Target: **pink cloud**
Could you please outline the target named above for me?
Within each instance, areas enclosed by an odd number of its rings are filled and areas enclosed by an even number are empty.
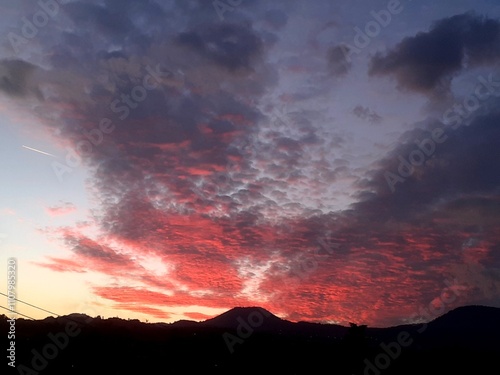
[[[62,216],[71,214],[75,212],[76,212],[77,208],[76,207],[73,203],[69,202],[65,202],[58,205],[44,208],[49,216],[54,217]]]

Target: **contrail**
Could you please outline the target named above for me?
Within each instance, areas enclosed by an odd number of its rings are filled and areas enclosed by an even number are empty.
[[[38,150],[24,145],[22,145],[22,147],[32,151],[40,153],[48,156],[55,157],[57,157],[49,153]]]

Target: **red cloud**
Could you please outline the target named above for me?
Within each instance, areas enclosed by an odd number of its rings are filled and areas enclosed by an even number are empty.
[[[32,263],[42,267],[50,269],[57,272],[73,272],[82,273],[87,272],[88,268],[80,262],[68,259],[59,258],[50,256],[46,258],[49,262],[48,263],[40,262],[32,262]]]
[[[196,312],[184,312],[184,315],[191,319],[199,321],[203,321],[213,317],[213,315],[207,315],[202,313]]]

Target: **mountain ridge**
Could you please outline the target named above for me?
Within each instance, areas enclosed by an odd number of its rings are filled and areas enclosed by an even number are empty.
[[[469,368],[469,373],[483,373],[488,366],[496,365],[500,349],[500,309],[483,306],[469,306],[452,310],[429,322],[384,328],[374,328],[353,324],[349,327],[332,324],[305,322],[292,322],[282,319],[259,307],[238,307],[201,322],[184,320],[173,323],[147,323],[131,319],[91,317],[77,313],[55,318],[51,317],[34,321],[21,318],[16,321],[16,361],[20,364],[41,367],[40,363],[46,363],[50,375],[95,374],[96,364],[93,359],[99,356],[99,373],[120,373],[124,374],[153,373],[166,368],[184,372],[223,373],[241,373],[242,367],[250,373],[273,369],[279,373],[320,373],[327,367],[342,375],[375,374],[374,370],[367,370],[368,363],[386,366],[379,358],[395,363],[383,375],[398,374],[411,375],[453,373]],[[7,332],[10,324],[3,314],[0,318],[0,331]],[[32,375],[36,373],[27,371],[22,373]]]
[[[117,317],[103,318],[99,316],[94,317],[81,313],[72,313],[65,315],[61,315],[57,317],[49,316],[42,319],[26,319],[21,317],[15,320],[22,320],[39,322],[46,321],[51,321],[55,319],[68,319],[76,322],[100,320],[105,321],[113,321],[134,322],[149,325],[155,325],[174,326],[178,325],[199,326],[226,328],[234,328],[234,323],[239,317],[248,319],[249,315],[259,313],[264,317],[278,324],[308,325],[327,326],[335,326],[349,328],[348,326],[334,323],[324,323],[304,321],[293,322],[279,317],[267,310],[259,306],[238,306],[230,309],[214,317],[201,321],[182,319],[171,323],[161,322],[150,323],[141,321],[137,319],[126,319]],[[392,329],[409,326],[414,326],[427,323],[441,322],[448,319],[452,320],[469,319],[474,316],[478,322],[486,317],[490,323],[500,312],[500,308],[496,307],[480,305],[468,305],[455,308],[437,317],[422,323],[410,323],[384,327],[371,326],[367,326],[368,328],[381,330],[386,329]],[[5,314],[0,314],[0,319],[4,318],[8,319]],[[358,323],[350,323],[357,325],[363,325]]]

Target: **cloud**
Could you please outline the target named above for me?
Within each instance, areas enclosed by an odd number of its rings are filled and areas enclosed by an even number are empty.
[[[116,2],[111,1],[107,1],[105,5],[98,5],[86,3],[81,1],[66,3],[63,10],[74,22],[77,29],[84,30],[91,27],[103,34],[112,37],[116,37],[133,31],[134,27],[133,23],[128,14],[132,9],[131,3],[127,2],[123,3],[121,8]],[[140,8],[136,7],[134,10]]]
[[[176,38],[179,44],[190,48],[197,53],[215,63],[232,71],[243,69],[247,70],[251,68],[254,62],[261,56],[263,48],[263,44],[261,40],[249,27],[238,25],[216,23],[218,24],[199,26],[198,30],[194,30],[182,33]]]
[[[487,272],[497,262],[494,187],[498,185],[497,113],[493,112],[477,118],[436,149],[435,156],[392,194],[384,177],[384,171],[397,170],[400,153],[404,158],[416,147],[413,141],[427,137],[432,128],[443,124],[429,123],[428,128],[412,130],[362,178],[347,139],[351,136],[320,108],[325,92],[324,59],[310,59],[307,52],[275,61],[268,55],[270,44],[257,22],[213,23],[218,18],[210,2],[175,2],[169,7],[151,2],[107,1],[98,6],[75,2],[67,11],[72,23],[56,34],[49,25],[42,31],[53,36],[38,40],[47,52],[46,74],[37,76],[41,84],[50,85],[45,101],[36,108],[36,117],[50,129],[56,125],[61,131],[61,144],[75,148],[105,118],[110,119],[116,129],[83,156],[93,197],[98,204],[92,235],[77,228],[54,228],[68,252],[65,257],[48,257],[36,264],[58,272],[98,273],[118,281],[108,285],[95,285],[92,292],[116,304],[116,308],[166,317],[170,306],[183,307],[189,312],[196,306],[219,308],[258,304],[293,320],[351,321],[380,325],[397,323],[440,295],[446,277],[458,273],[454,267],[471,259],[485,264]],[[439,22],[431,31],[407,39],[386,56],[374,57],[372,74],[389,74],[389,64],[404,87],[432,91],[441,77],[455,73],[455,60],[446,60],[437,77],[420,81],[420,76],[429,74],[424,47],[445,40],[441,35],[461,35],[456,22],[483,31],[496,23],[468,15]],[[156,85],[145,98],[128,105],[124,102],[137,94],[145,76],[158,66],[169,75],[155,81]],[[332,73],[340,76],[350,72],[340,45],[329,50]],[[20,99],[27,97],[30,68],[21,72],[7,69]],[[294,18],[271,11],[264,27],[285,28]],[[358,201],[341,211],[333,210],[344,197],[331,188],[337,183],[346,187],[345,195]],[[380,116],[372,109],[358,105],[352,114],[368,121],[380,121]],[[276,86],[291,77],[300,77],[305,82],[287,88],[275,93]],[[461,250],[470,237],[481,238],[473,256]],[[479,63],[486,52],[459,38],[475,57],[471,61]],[[46,209],[52,215],[72,210],[66,203]],[[285,102],[288,106],[285,113],[276,114],[272,109]],[[327,252],[323,243],[339,244]],[[457,56],[458,71],[465,60]],[[162,22],[166,14],[176,22]],[[259,7],[260,2],[251,2],[248,7]],[[299,106],[312,103],[309,110]]]
[[[332,47],[328,50],[327,59],[328,64],[331,74],[335,76],[344,76],[350,71],[352,67],[352,63],[348,57],[350,50],[348,46],[342,45],[339,45]]]
[[[275,29],[277,30],[281,29],[286,26],[286,25],[288,21],[288,15],[284,12],[280,10],[276,9],[274,9],[266,12],[264,17],[265,21]]]
[[[46,208],[46,212],[52,217],[68,215],[76,211],[77,209],[75,205],[73,203],[69,202],[63,202],[59,205],[48,207]]]
[[[40,266],[61,272],[77,272],[82,273],[92,271],[102,272],[109,275],[120,275],[123,271],[125,266],[131,269],[142,269],[136,265],[131,257],[120,253],[116,250],[108,246],[99,244],[90,238],[82,234],[67,229],[63,229],[58,232],[63,238],[66,245],[70,250],[72,254],[71,258],[53,257],[51,256],[47,258],[48,262],[35,262]]]
[[[208,315],[201,313],[193,311],[194,312],[185,312],[184,315],[190,319],[196,320],[197,321],[204,321],[212,317],[211,315]]]
[[[123,265],[130,264],[130,258],[120,254],[114,250],[106,246],[102,246],[88,238],[74,236],[70,234],[66,234],[66,242],[69,247],[71,247],[73,252],[77,255],[90,261],[94,261],[100,263],[116,265]]]
[[[45,258],[45,262],[32,262],[32,263],[41,267],[49,269],[56,272],[70,272],[83,273],[87,272],[79,261],[75,261],[68,259],[59,258],[55,257],[48,256]]]
[[[447,89],[452,78],[463,70],[464,68],[497,63],[500,58],[500,21],[476,15],[472,13],[465,13],[440,20],[427,32],[421,32],[414,36],[406,38],[386,54],[377,53],[372,59],[369,71],[370,76],[383,75],[391,75],[396,77],[399,88],[426,93],[442,88]]]
[[[147,306],[141,305],[137,305],[133,303],[118,303],[114,305],[115,309],[130,311],[137,312],[151,316],[161,319],[165,321],[171,319],[172,315],[158,308]]]
[[[374,173],[373,178],[367,183],[378,198],[378,202],[387,208],[379,212],[389,212],[393,215],[398,214],[406,214],[439,200],[444,196],[456,196],[462,194],[492,194],[500,182],[500,178],[497,173],[498,167],[494,161],[498,156],[497,138],[500,134],[496,124],[500,117],[498,110],[492,110],[489,114],[472,116],[470,126],[463,126],[455,130],[431,119],[427,125],[427,129],[417,128],[406,133],[401,136],[402,143],[395,148],[386,159],[380,161],[380,169]],[[385,175],[388,171],[398,174],[398,169],[402,159],[409,160],[410,153],[419,149],[416,142],[420,143],[424,139],[432,138],[431,132],[437,128],[444,129],[443,142],[435,145],[435,150],[422,165],[416,166],[413,174],[406,178],[404,182],[398,183],[394,195],[389,188]],[[367,199],[374,204],[375,200]]]
[[[359,118],[364,120],[368,120],[371,123],[379,123],[384,119],[374,111],[369,109],[368,107],[364,107],[360,105],[358,105],[353,109],[352,113]]]
[[[44,98],[38,86],[33,79],[33,75],[38,68],[37,66],[25,61],[17,59],[5,59],[0,61],[0,91],[11,97],[17,98],[21,98],[33,95],[40,99]]]

